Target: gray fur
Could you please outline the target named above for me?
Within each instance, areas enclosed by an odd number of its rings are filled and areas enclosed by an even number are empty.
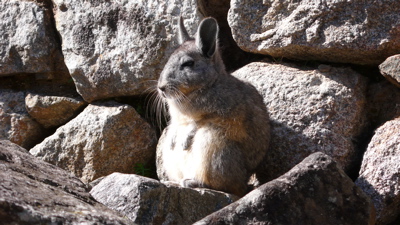
[[[196,35],[196,45],[205,57],[210,57],[215,54],[216,48],[216,42],[219,30],[219,28],[215,20],[211,18],[208,18],[203,20],[199,26],[199,29]]]
[[[219,53],[217,40],[219,27],[215,19],[206,17],[200,24],[194,40],[187,37],[178,39],[185,40],[170,57],[162,72],[158,81],[158,91],[163,100],[168,104],[171,120],[168,126],[164,131],[157,147],[157,172],[160,180],[175,182],[187,187],[207,187],[239,195],[244,195],[248,179],[263,159],[267,151],[270,135],[269,120],[267,111],[261,96],[253,86],[232,76],[226,72]],[[182,26],[179,30],[179,36],[187,34],[186,29]],[[195,171],[192,178],[188,171]]]
[[[187,41],[190,40],[190,37],[186,29],[185,29],[182,16],[180,16],[178,24],[178,43],[181,44],[182,44]]]

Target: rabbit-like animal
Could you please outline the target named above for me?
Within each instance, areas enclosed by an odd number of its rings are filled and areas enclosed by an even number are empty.
[[[167,181],[180,184],[185,187],[201,187],[214,189],[242,196],[246,193],[248,179],[265,156],[269,145],[270,133],[269,117],[261,95],[251,84],[240,80],[227,73],[221,59],[217,41],[219,28],[217,22],[214,18],[206,18],[201,21],[194,39],[190,38],[184,26],[182,17],[179,21],[179,35],[178,39],[180,46],[173,52],[163,70],[158,81],[157,88],[158,93],[168,106],[170,117],[169,125],[164,130],[157,147],[157,173],[161,181]]]

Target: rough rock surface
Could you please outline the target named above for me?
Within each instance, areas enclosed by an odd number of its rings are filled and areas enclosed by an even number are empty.
[[[46,128],[56,127],[61,125],[67,122],[75,116],[86,104],[80,97],[51,96],[42,95],[29,93],[25,98],[25,102],[26,108],[30,116],[31,116],[39,123]]]
[[[39,142],[42,137],[43,133],[43,128],[35,121],[30,117],[25,107],[25,96],[24,92],[17,92],[6,90],[0,90],[0,139],[6,139],[26,148],[29,148]]]
[[[285,173],[311,153],[320,151],[331,156],[344,167],[346,171],[351,167],[356,153],[353,140],[359,133],[363,125],[366,83],[363,77],[348,68],[337,68],[321,65],[319,70],[309,69],[300,69],[290,65],[285,65],[265,63],[252,63],[234,72],[234,76],[248,81],[254,85],[262,95],[269,111],[271,122],[271,142],[268,154],[265,159],[265,167],[262,173],[262,182],[268,181]]]
[[[400,118],[387,122],[377,129],[372,139],[364,156],[359,178],[356,180],[356,184],[366,193],[370,196],[377,210],[377,224],[388,224],[396,219],[400,222],[400,139]]]
[[[107,175],[113,172],[120,172],[133,173],[135,164],[140,163],[145,164],[155,157],[156,135],[154,129],[145,121],[140,116],[131,106],[112,102],[88,105],[83,112],[63,126],[57,129],[55,133],[30,150],[30,153],[39,158],[58,166],[71,172],[84,181],[89,182],[99,177]]]
[[[32,1],[2,0],[0,3],[0,76],[7,75],[13,75],[19,73],[46,73],[54,71],[53,64],[61,52],[57,47],[55,37],[55,30],[51,24],[51,11],[43,6]]]
[[[129,220],[121,216],[117,213],[107,208],[93,199],[88,192],[87,187],[80,180],[69,173],[57,167],[37,159],[30,155],[28,151],[8,141],[0,141],[0,220],[2,224],[8,224],[12,225],[23,224],[126,224],[133,224]]]
[[[373,1],[374,0],[356,1],[333,0],[319,1],[302,0],[298,1],[288,1],[266,0],[262,1],[250,0],[232,0],[228,18],[234,39],[242,49],[255,53],[266,54],[276,57],[284,57],[302,60],[314,60],[345,63],[378,65],[391,55],[397,54],[400,47],[400,13],[400,5],[397,0]]]
[[[151,224],[155,225],[162,224],[191,224],[209,214],[216,211],[237,200],[236,196],[216,191],[205,189],[191,189],[165,185],[156,180],[135,175],[113,173],[102,180],[90,192],[95,199],[107,206],[123,214],[137,224]]]
[[[118,96],[137,95],[141,94],[153,84],[150,80],[157,79],[168,57],[176,46],[177,22],[180,14],[184,17],[186,26],[192,34],[196,31],[197,25],[202,16],[197,12],[196,0],[188,0],[176,1],[172,0],[130,1],[102,1],[86,2],[62,0],[55,0],[56,9],[55,16],[57,29],[62,37],[62,48],[66,64],[75,83],[78,91],[86,101],[90,102],[94,100]]]
[[[400,87],[400,55],[395,55],[386,59],[383,63],[379,65],[379,67],[381,74],[385,76],[386,78],[387,79],[398,87]]]
[[[344,225],[363,224],[373,225],[375,221],[374,207],[367,195],[363,193],[341,169],[332,158],[322,153],[314,153],[305,159],[286,174],[273,181],[265,184],[251,192],[241,199],[222,209],[208,216],[195,224],[205,224],[209,225],[216,224],[289,224],[303,225],[314,224],[335,225],[340,224]]]

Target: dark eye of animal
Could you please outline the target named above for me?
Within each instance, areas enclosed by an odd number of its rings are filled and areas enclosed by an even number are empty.
[[[190,60],[185,62],[181,65],[181,69],[185,69],[183,68],[188,67],[190,68],[194,66],[194,61],[192,60]]]

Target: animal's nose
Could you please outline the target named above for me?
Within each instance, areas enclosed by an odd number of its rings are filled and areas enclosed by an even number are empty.
[[[159,91],[164,92],[165,92],[166,88],[166,86],[164,85],[159,85],[158,87]]]
[[[167,95],[166,94],[167,86],[165,85],[158,85],[158,91],[162,97],[166,98]]]

